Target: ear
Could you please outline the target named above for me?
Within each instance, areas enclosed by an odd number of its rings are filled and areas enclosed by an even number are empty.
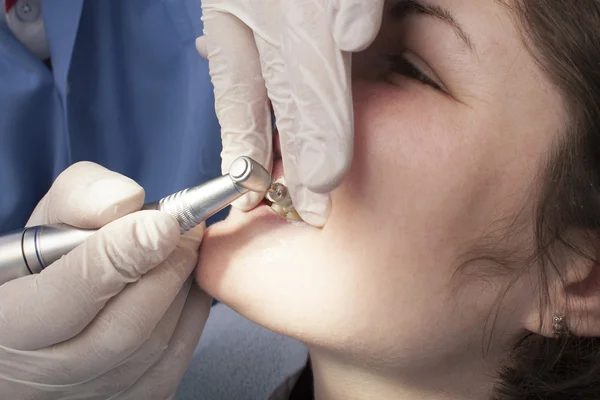
[[[541,314],[539,307],[532,307],[533,311],[527,320],[525,328],[530,331],[548,337],[554,337],[553,328],[553,316],[564,316],[569,330],[573,335],[583,337],[600,337],[600,264],[588,258],[571,256],[560,266],[568,268],[561,279],[551,267],[552,271],[548,271],[548,279],[550,300],[550,304],[542,304],[543,308]],[[543,324],[540,330],[540,315],[543,317]],[[537,296],[541,296],[542,292],[539,290]]]
[[[600,265],[597,261],[583,260],[578,261],[585,264],[573,269],[581,273],[581,278],[577,279],[576,274],[569,274],[568,277],[573,277],[566,287],[561,290],[562,303],[566,304],[565,311],[570,331],[577,336],[588,337],[600,337]]]

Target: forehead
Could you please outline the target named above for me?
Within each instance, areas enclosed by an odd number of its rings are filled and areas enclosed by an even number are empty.
[[[496,51],[500,48],[516,51],[523,48],[522,38],[518,18],[511,5],[507,0],[417,0],[418,3],[433,6],[446,12],[460,27],[474,44],[480,54],[492,49]]]

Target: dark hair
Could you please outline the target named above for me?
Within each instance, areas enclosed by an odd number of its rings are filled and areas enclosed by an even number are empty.
[[[597,256],[600,252],[600,0],[510,0],[495,0],[511,8],[521,29],[524,43],[546,75],[562,95],[567,119],[551,150],[536,192],[537,198],[534,211],[529,212],[525,210],[507,224],[501,235],[512,234],[525,228],[525,220],[534,221],[534,239],[530,246],[498,246],[498,232],[481,240],[456,272],[464,272],[468,265],[492,264],[498,267],[494,271],[510,272],[511,279],[503,293],[507,292],[512,284],[525,274],[534,271],[539,278],[541,320],[540,329],[543,324],[544,311],[551,310],[550,277],[556,275],[565,283],[568,269],[575,259],[591,262],[592,268],[600,268]],[[600,399],[600,338],[569,337],[551,338],[529,333],[516,344],[508,360],[501,369],[493,400],[540,399]],[[501,303],[501,295],[496,304]]]

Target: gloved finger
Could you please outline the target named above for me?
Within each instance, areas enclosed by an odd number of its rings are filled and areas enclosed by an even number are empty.
[[[256,35],[255,39],[260,56],[261,66],[265,80],[269,98],[277,121],[277,129],[279,133],[279,143],[281,151],[285,176],[285,181],[297,211],[304,221],[314,226],[322,227],[325,223],[330,211],[330,200],[328,195],[311,192],[301,181],[298,172],[298,165],[294,131],[294,122],[297,110],[292,98],[285,68],[281,60],[281,54],[276,46]]]
[[[48,192],[38,204],[27,223],[27,226],[57,223],[63,223],[81,228],[89,229],[98,228],[122,216],[141,209],[144,201],[144,189],[132,180],[122,175],[90,162],[80,162],[69,167],[59,175]]]
[[[197,38],[196,37],[195,44],[196,48],[200,56],[207,60],[208,60],[208,50],[205,36],[201,36]]]
[[[79,374],[83,377],[94,371],[103,371],[108,370],[119,364],[129,357],[155,334],[157,327],[191,275],[196,264],[201,237],[188,235],[182,237],[178,246],[164,262],[144,275],[136,282],[129,285],[108,303],[89,324],[85,331],[65,343],[55,346],[54,351],[64,354],[79,354],[71,360],[65,360],[60,364],[63,371],[70,370],[72,376]],[[164,334],[153,337],[154,345],[150,346],[150,351],[157,351],[161,341],[167,340],[170,336],[168,322],[166,327],[158,330]],[[83,369],[77,359],[94,360],[88,372]],[[174,329],[177,319],[175,318],[170,326]],[[152,358],[153,354],[146,354],[145,359]],[[195,233],[202,233],[198,229]]]
[[[284,136],[281,136],[281,142],[283,162],[285,173],[285,181],[289,191],[294,207],[302,219],[309,224],[316,227],[322,227],[324,226],[331,211],[331,200],[329,194],[315,193],[310,190],[300,181],[296,167],[297,163],[293,159],[294,156],[285,149],[290,145],[285,143]]]
[[[304,221],[310,225],[319,228],[324,226],[331,211],[331,199],[328,194],[314,193],[301,184],[290,189],[290,195],[297,212]]]
[[[81,353],[75,353],[70,341],[64,342],[57,345],[34,351],[22,352],[9,349],[0,352],[0,364],[3,370],[10,370],[12,379],[28,382],[35,382],[43,392],[50,392],[50,387],[55,387],[57,391],[51,391],[56,395],[52,398],[61,398],[60,393],[85,393],[93,398],[101,398],[105,399],[122,392],[138,379],[161,358],[172,336],[186,301],[189,290],[193,282],[190,277],[165,314],[148,339],[140,345],[135,352],[121,362],[107,366],[102,362],[97,362],[104,359],[104,354],[97,354],[91,358],[88,349],[84,349]]]
[[[191,277],[186,281],[174,300],[163,317],[152,332],[149,338],[133,353],[116,368],[107,373],[102,379],[108,381],[116,379],[124,383],[119,389],[118,394],[115,394],[113,398],[121,400],[126,399],[136,400],[141,397],[134,397],[130,394],[130,390],[152,370],[156,364],[161,362],[169,348],[171,340],[174,334],[187,301],[191,287],[195,285]],[[159,390],[163,386],[169,385],[170,376],[156,377],[155,381],[151,383],[149,390]],[[156,396],[142,397],[143,398],[163,398]]]
[[[231,164],[238,156],[250,156],[270,171],[272,167],[272,142],[271,119],[265,85],[261,72],[259,58],[251,29],[233,15],[212,9],[204,4],[204,32],[206,40],[211,78],[214,86],[216,112],[221,125],[223,149],[222,154],[222,173],[228,173]],[[234,202],[233,206],[243,210],[251,209],[263,199],[264,193],[251,192]]]
[[[381,27],[385,0],[332,0],[330,13],[332,32],[334,38],[340,50],[348,52],[358,52],[366,49],[375,39]]]
[[[173,335],[161,359],[155,364],[133,385],[122,394],[122,399],[147,399],[151,398],[162,399],[168,399],[173,396],[192,358],[209,314],[212,298],[205,293],[194,283],[190,290],[184,307]]]
[[[330,192],[340,184],[350,166],[353,153],[353,116],[350,65],[350,53],[340,52],[330,30],[328,17],[321,0],[300,1],[292,0],[284,0],[283,5],[285,20],[283,25],[282,50],[286,63],[287,75],[297,112],[294,121],[294,142],[298,172],[301,182],[313,192],[322,193]]]
[[[96,316],[109,300],[122,291],[127,284],[135,281],[166,259],[179,242],[180,234],[178,222],[166,213],[155,211],[141,211],[124,217],[106,225],[82,244],[40,273],[10,281],[0,286],[0,345],[22,350],[34,350],[67,340],[79,334]],[[159,293],[161,288],[155,288]]]

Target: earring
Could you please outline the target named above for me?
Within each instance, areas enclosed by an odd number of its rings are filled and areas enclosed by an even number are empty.
[[[553,318],[553,322],[552,326],[553,330],[553,335],[557,338],[564,337],[569,335],[569,330],[567,322],[565,317],[561,315],[554,315]]]

